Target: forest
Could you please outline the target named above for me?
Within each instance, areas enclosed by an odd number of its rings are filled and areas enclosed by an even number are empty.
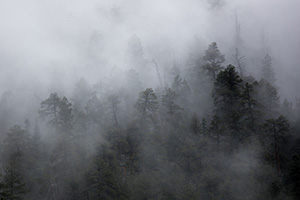
[[[110,65],[105,59],[106,54],[98,53],[102,36],[94,32],[90,34],[85,66],[77,69],[69,68],[65,71],[73,77],[72,70],[79,71],[79,75],[72,80],[53,69],[51,77],[48,81],[43,76],[38,80],[30,76],[29,82],[21,82],[18,87],[9,90],[9,84],[2,86],[7,87],[0,95],[0,199],[7,200],[126,200],[269,200],[300,200],[300,99],[295,92],[280,92],[283,85],[281,74],[277,67],[280,63],[268,44],[261,42],[261,51],[252,51],[247,48],[246,38],[241,31],[242,24],[236,11],[234,17],[233,30],[231,34],[230,47],[225,47],[223,40],[219,39],[203,42],[194,37],[183,59],[175,55],[162,53],[159,49],[150,56],[152,50],[144,45],[140,37],[133,33],[126,41],[124,59]],[[219,12],[227,7],[225,1],[201,1],[209,7],[207,12]],[[121,8],[114,5],[109,12],[114,20],[121,20]],[[81,70],[87,71],[94,76],[81,73]],[[111,58],[119,59],[117,53]],[[99,68],[106,65],[107,71]],[[1,74],[8,73],[1,68]],[[0,57],[2,66],[4,58]]]

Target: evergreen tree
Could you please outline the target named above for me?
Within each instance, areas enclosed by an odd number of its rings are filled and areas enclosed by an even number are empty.
[[[87,117],[88,122],[93,122],[99,125],[103,122],[104,111],[103,107],[104,107],[101,102],[98,98],[98,97],[94,95],[93,97],[89,99],[86,105],[85,110],[86,108]]]
[[[266,120],[264,124],[262,126],[265,136],[267,140],[263,139],[263,143],[267,146],[268,144],[271,149],[273,148],[273,154],[271,153],[269,159],[276,164],[276,169],[279,176],[281,172],[281,165],[280,163],[282,159],[283,155],[283,149],[286,143],[288,135],[287,135],[289,131],[289,123],[285,117],[281,115],[276,119],[270,119]],[[267,142],[270,141],[269,143]]]
[[[201,128],[200,120],[197,114],[195,112],[192,117],[191,124],[191,128],[193,133],[197,135],[198,134],[200,134]]]
[[[41,134],[39,126],[36,124],[34,128],[34,132],[32,136],[31,143],[31,153],[32,155],[36,160],[40,162],[42,160],[40,160],[45,152],[43,151],[42,150],[43,146],[42,145],[41,138]]]
[[[75,158],[79,159],[78,151],[75,151],[75,140],[73,128],[73,112],[72,105],[66,97],[61,98],[55,93],[50,95],[50,97],[41,103],[40,116],[44,119],[48,118],[48,122],[55,128],[56,134],[54,138],[55,144],[54,142],[53,147],[48,164],[48,170],[49,176],[46,177],[49,179],[44,182],[51,184],[51,192],[59,198],[63,198],[66,194],[68,190],[69,184],[72,180],[75,175],[75,170],[79,164],[75,162]]]
[[[6,137],[3,142],[3,158],[4,164],[7,164],[12,157],[14,157],[18,159],[19,160],[24,157],[24,155],[28,154],[29,146],[29,135],[26,134],[26,131],[21,128],[21,126],[17,125],[12,126],[9,131],[6,135]]]
[[[53,126],[56,127],[58,127],[58,123],[59,121],[58,117],[58,113],[60,109],[60,105],[61,101],[60,97],[58,97],[57,93],[51,93],[48,99],[44,100],[41,104],[41,107],[39,111],[40,116],[42,119],[49,118],[48,123]]]
[[[157,97],[152,88],[148,88],[144,91],[142,91],[139,93],[139,97],[135,105],[134,106],[137,111],[141,121],[144,122],[150,120],[153,122],[157,119],[155,119],[157,108],[158,110],[158,104]]]
[[[114,123],[115,127],[118,127],[118,121],[117,116],[118,106],[121,102],[119,98],[119,96],[115,95],[110,95],[107,100],[108,106],[108,113],[112,119],[112,120]]]
[[[179,77],[181,76],[177,75],[174,79],[172,85],[172,89],[178,94],[183,96],[187,96],[190,92],[190,89],[188,84],[186,80]]]
[[[68,100],[66,97],[63,97],[60,102],[58,116],[59,117],[59,121],[61,128],[65,131],[70,133],[70,132],[72,128],[72,124],[74,116],[73,117],[72,109],[72,105]]]
[[[178,74],[174,79],[172,84],[172,88],[171,89],[175,91],[178,96],[178,101],[180,104],[181,105],[185,107],[189,107],[190,106],[189,99],[190,95],[191,97],[191,90],[189,86],[189,85],[185,79],[180,78],[180,77]]]
[[[281,105],[280,112],[283,116],[286,116],[289,121],[293,121],[295,118],[295,110],[294,110],[292,102],[290,102],[285,98]]]
[[[27,192],[25,185],[25,184],[21,175],[18,171],[16,164],[13,162],[11,163],[10,163],[8,167],[5,168],[2,182],[1,183],[1,188],[0,195],[3,199],[8,200],[22,200],[24,196]]]
[[[269,82],[273,87],[274,85],[276,80],[275,75],[272,64],[272,58],[267,54],[264,58],[262,62],[262,78]]]
[[[222,125],[219,118],[215,115],[212,119],[210,124],[209,131],[211,137],[216,140],[218,148],[220,147],[221,138],[223,130],[221,126],[222,126]]]
[[[292,161],[288,170],[287,179],[287,189],[294,198],[296,200],[296,199],[300,199],[300,159],[298,155],[297,154],[292,157]]]
[[[232,65],[228,65],[226,69],[218,74],[214,87],[213,95],[214,99],[215,107],[215,114],[219,117],[221,121],[227,129],[232,137],[237,141],[242,140],[244,136],[240,134],[241,132],[241,107],[240,109],[241,101],[241,86],[240,84],[242,81]]]
[[[206,135],[208,130],[207,126],[207,122],[205,118],[203,118],[201,124],[201,133],[204,135]]]
[[[135,35],[133,35],[129,40],[128,44],[127,53],[128,63],[130,67],[131,68],[136,69],[144,78],[145,73],[145,69],[144,66],[146,66],[149,61],[148,61],[144,58],[144,54],[143,47],[141,41],[139,37]]]
[[[258,83],[257,88],[257,98],[259,103],[260,109],[265,116],[265,119],[268,115],[269,117],[270,118],[274,118],[278,117],[279,107],[280,105],[278,93],[277,89],[273,86],[267,81],[263,79]]]
[[[217,73],[221,70],[223,69],[222,65],[225,61],[225,57],[223,53],[222,55],[221,53],[217,46],[216,42],[211,43],[208,48],[205,52],[205,54],[203,58],[204,62],[206,62],[205,66],[204,64],[204,69],[205,69],[212,75],[213,79],[216,79]]]
[[[124,187],[122,187],[122,184],[118,182],[116,178],[117,172],[113,162],[110,162],[114,160],[106,160],[100,157],[97,157],[94,162],[94,166],[92,168],[87,174],[86,179],[87,177],[88,189],[88,190],[92,199],[106,199],[110,200],[117,199],[128,199],[127,193]],[[104,153],[103,156],[107,156]]]
[[[73,93],[70,99],[72,100],[74,112],[77,114],[77,112],[84,112],[87,101],[93,96],[93,92],[90,85],[88,83],[84,78],[81,78],[75,85]]]
[[[177,96],[176,92],[169,88],[165,91],[167,92],[162,96],[162,105],[166,108],[167,112],[170,116],[174,116],[176,113],[177,115],[180,110],[183,110],[183,108],[182,108],[177,104],[175,102],[178,96]]]
[[[74,117],[72,111],[72,105],[65,96],[61,99],[56,93],[51,93],[53,94],[50,94],[49,98],[45,100],[41,103],[41,107],[39,111],[40,116],[43,120],[44,119],[48,118],[48,124],[52,125],[57,131],[59,130],[64,132],[68,132],[70,133],[72,127],[73,117]]]
[[[258,103],[256,99],[256,97],[257,95],[254,87],[253,84],[246,82],[247,83],[243,86],[241,94],[241,107],[242,105],[241,112],[243,113],[242,120],[246,130],[250,130],[253,132],[254,132],[257,126],[256,122],[258,119],[260,115],[259,116],[260,113],[258,109]]]

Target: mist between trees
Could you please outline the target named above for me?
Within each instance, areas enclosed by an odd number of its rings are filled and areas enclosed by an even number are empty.
[[[9,89],[2,93],[0,103],[0,199],[11,200],[23,199],[76,200],[112,199],[149,200],[238,200],[281,199],[300,200],[300,101],[296,91],[278,92],[287,86],[282,84],[282,75],[276,67],[283,61],[275,57],[276,53],[264,38],[259,51],[252,50],[245,40],[250,39],[243,35],[239,12],[233,14],[234,28],[230,35],[231,39],[220,38],[222,46],[213,41],[205,42],[198,38],[190,39],[192,45],[186,49],[185,56],[164,52],[172,49],[172,42],[161,44],[151,39],[145,47],[140,36],[133,34],[126,41],[126,48],[121,48],[125,58],[116,53],[116,64],[112,64],[113,56],[109,52],[110,46],[104,42],[105,33],[93,32],[89,38],[87,51],[83,55],[86,66],[48,70],[50,78],[46,78],[42,75],[24,83],[18,81]],[[123,26],[128,16],[123,14],[129,7],[113,5],[109,12],[98,6],[102,17],[107,17],[111,24]],[[231,1],[217,0],[201,1],[207,12],[220,16]],[[75,58],[77,53],[69,52]],[[60,56],[70,57],[67,53]],[[105,49],[103,54],[100,47]]]
[[[270,55],[266,55],[262,62],[263,78],[257,82],[251,75],[240,76],[234,65],[224,66],[225,58],[214,42],[208,46],[201,61],[201,65],[195,64],[182,73],[175,64],[168,73],[168,77],[174,77],[171,83],[160,84],[155,88],[142,88],[143,77],[134,69],[129,70],[123,80],[117,75],[106,82],[99,82],[92,87],[83,78],[77,83],[72,94],[69,98],[57,93],[50,93],[48,97],[40,103],[35,122],[26,119],[22,125],[14,125],[1,135],[1,164],[2,168],[1,195],[4,199],[221,199],[299,199],[299,175],[300,171],[299,148],[299,101],[295,109],[286,99],[281,104],[275,84],[275,79]],[[18,111],[8,107],[13,98],[11,93],[4,93],[1,103],[1,111],[8,114],[0,120],[4,127],[8,124],[9,116]],[[141,52],[135,52],[131,62],[135,67],[144,63]],[[122,81],[127,82],[124,88]],[[157,76],[161,75],[157,69]]]

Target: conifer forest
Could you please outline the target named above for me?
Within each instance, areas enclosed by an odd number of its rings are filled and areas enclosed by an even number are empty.
[[[46,1],[30,0],[24,1],[0,0],[0,199],[7,200],[300,200],[300,41],[300,1],[294,0],[152,0],[86,0]]]

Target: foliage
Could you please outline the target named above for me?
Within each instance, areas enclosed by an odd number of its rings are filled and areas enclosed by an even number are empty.
[[[264,70],[263,79],[257,81],[251,76],[240,75],[234,66],[229,64],[224,68],[225,57],[218,48],[216,43],[210,44],[204,55],[188,64],[186,70],[174,68],[172,74],[164,74],[165,89],[158,82],[144,88],[148,71],[140,69],[148,68],[140,38],[134,37],[130,40],[128,51],[129,65],[134,68],[128,71],[124,79],[110,83],[113,77],[106,78],[94,87],[90,87],[88,81],[82,79],[76,84],[70,100],[53,92],[41,103],[38,113],[41,119],[47,123],[47,127],[36,117],[34,127],[30,123],[37,113],[29,114],[23,125],[14,125],[7,131],[7,120],[0,121],[4,132],[0,136],[0,199],[49,199],[53,200],[64,199],[80,200],[97,199],[262,199],[299,199],[299,180],[300,158],[299,138],[300,102],[296,99],[296,110],[290,101],[284,100],[281,105],[277,87],[274,86],[275,77],[272,71],[272,59],[266,55],[264,62]],[[11,100],[7,97],[1,100],[1,106],[5,105]],[[1,107],[2,114],[9,117],[8,111]],[[223,1],[209,1],[213,4]],[[155,84],[160,87],[152,89]],[[143,70],[144,76],[139,76]],[[237,52],[237,59],[241,58]]]
[[[211,43],[208,48],[205,52],[203,59],[206,63],[206,65],[204,65],[204,69],[205,69],[211,74],[214,79],[216,78],[217,74],[223,67],[221,66],[225,61],[225,56],[222,54],[221,53],[217,46],[216,42]]]
[[[22,177],[18,171],[17,166],[16,167],[14,163],[12,163],[6,168],[5,168],[4,172],[3,181],[2,179],[0,190],[1,190],[0,193],[1,198],[9,200],[20,200],[24,199],[24,195],[27,191]]]

